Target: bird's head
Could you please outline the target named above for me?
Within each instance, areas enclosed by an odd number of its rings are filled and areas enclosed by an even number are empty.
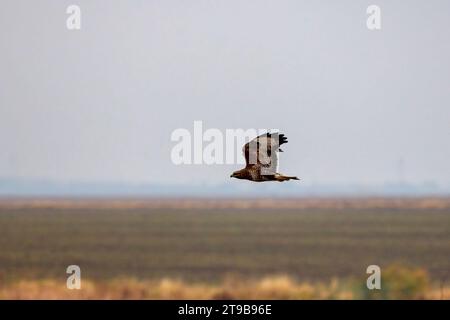
[[[241,170],[233,172],[230,176],[230,178],[245,179],[245,173]]]

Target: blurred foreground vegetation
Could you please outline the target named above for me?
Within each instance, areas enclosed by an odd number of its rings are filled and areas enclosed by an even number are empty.
[[[156,280],[117,279],[101,282],[82,280],[81,290],[70,290],[66,288],[65,284],[54,280],[22,281],[15,282],[5,286],[0,286],[0,299],[450,299],[450,287],[432,286],[426,271],[419,268],[413,268],[397,265],[388,267],[382,278],[382,288],[378,290],[369,290],[364,285],[365,279],[338,280],[333,278],[330,282],[316,283],[301,283],[287,276],[282,275],[267,277],[257,280],[247,280],[239,277],[231,276],[226,277],[221,283],[189,283],[179,280],[168,279]]]

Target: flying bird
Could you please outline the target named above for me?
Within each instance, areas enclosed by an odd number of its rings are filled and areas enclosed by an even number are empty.
[[[278,152],[284,152],[280,148],[281,145],[288,142],[284,134],[272,133],[267,133],[257,137],[244,145],[243,152],[246,162],[246,167],[233,173],[230,177],[240,179],[244,179],[257,182],[272,181],[277,181],[281,182],[291,180],[300,180],[295,176],[286,176],[276,172],[278,163]]]

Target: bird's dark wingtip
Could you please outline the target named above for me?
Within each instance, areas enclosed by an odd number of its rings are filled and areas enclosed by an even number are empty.
[[[266,135],[267,137],[272,138],[272,134],[274,137],[278,137],[279,145],[283,144],[288,142],[287,137],[286,138],[285,134],[273,133],[267,132]]]
[[[279,137],[279,145],[283,144],[288,142],[287,138],[284,134],[280,134]]]

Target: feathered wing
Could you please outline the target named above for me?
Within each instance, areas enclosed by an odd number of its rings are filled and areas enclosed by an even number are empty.
[[[282,151],[279,147],[283,144],[288,142],[284,134],[272,133],[267,133],[257,137],[244,145],[243,150],[246,162],[246,168],[257,171],[259,175],[275,175],[278,164],[278,157],[277,153]]]

